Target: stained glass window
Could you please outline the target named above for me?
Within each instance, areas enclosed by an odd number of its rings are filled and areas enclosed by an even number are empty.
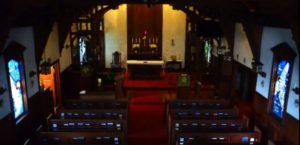
[[[272,111],[275,116],[281,118],[283,117],[284,108],[286,92],[287,90],[287,86],[289,82],[288,78],[289,78],[290,63],[288,61],[284,60],[281,61],[280,60],[277,66],[276,75],[275,89],[273,94]]]
[[[212,47],[210,41],[206,40],[208,41],[205,41],[204,50],[205,59],[208,64],[211,62],[211,53]]]
[[[13,105],[13,109],[15,118],[19,118],[21,115],[25,113],[25,105],[24,100],[23,89],[21,84],[22,80],[21,69],[22,68],[21,63],[13,59],[12,59],[8,61],[9,76],[10,82],[10,86],[12,97]]]
[[[82,64],[86,62],[87,62],[86,46],[86,43],[84,37],[80,37],[79,40],[79,52],[80,60],[80,64]]]

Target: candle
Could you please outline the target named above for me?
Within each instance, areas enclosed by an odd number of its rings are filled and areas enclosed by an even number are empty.
[[[156,38],[156,43],[158,43],[158,38]]]
[[[133,37],[132,39],[132,43],[134,43]]]

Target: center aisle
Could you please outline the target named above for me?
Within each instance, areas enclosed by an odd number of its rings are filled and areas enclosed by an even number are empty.
[[[130,93],[130,99],[131,97],[129,108],[129,114],[130,118],[129,122],[128,139],[128,145],[167,145],[167,125],[164,120],[165,107],[164,100],[165,95],[169,93],[160,91],[135,91]]]

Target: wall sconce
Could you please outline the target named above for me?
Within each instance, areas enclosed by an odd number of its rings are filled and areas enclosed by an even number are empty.
[[[67,49],[70,48],[70,45],[66,44],[68,45],[65,45],[66,50]]]
[[[220,55],[224,55],[226,50],[226,47],[224,46],[220,46],[222,47],[218,47],[217,50],[217,54]]]
[[[299,99],[295,99],[294,102],[295,107],[298,108],[299,106]]]
[[[294,86],[296,87],[292,88],[292,90],[295,94],[299,95],[299,87],[298,86]]]
[[[5,94],[3,93],[7,90],[4,86],[0,86],[0,95]]]
[[[32,71],[29,72],[29,77],[31,78],[37,74],[37,72],[32,70]]]
[[[262,71],[262,67],[263,65],[260,61],[253,59],[252,64],[252,71],[259,74],[263,77],[265,78],[266,77],[266,73]]]
[[[2,107],[3,103],[3,99],[1,97],[0,99],[0,107]]]

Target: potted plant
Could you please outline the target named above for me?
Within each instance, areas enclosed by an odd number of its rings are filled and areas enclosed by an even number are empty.
[[[81,76],[80,79],[81,77],[80,82],[80,90],[90,90],[92,86],[92,76],[94,71],[93,67],[89,64],[84,64],[81,66],[80,73]]]

